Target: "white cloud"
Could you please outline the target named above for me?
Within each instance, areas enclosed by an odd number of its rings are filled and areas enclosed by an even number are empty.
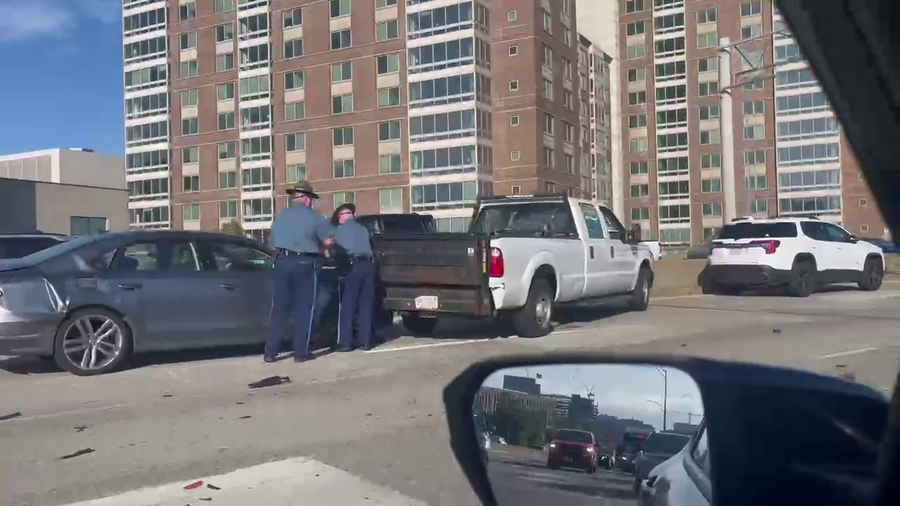
[[[0,42],[12,42],[45,37],[64,38],[82,22],[91,20],[103,23],[117,23],[121,16],[121,0],[0,0]]]

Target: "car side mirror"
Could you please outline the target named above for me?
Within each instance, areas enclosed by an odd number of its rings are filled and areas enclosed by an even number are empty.
[[[570,474],[556,470],[574,468],[593,474],[599,465],[586,450],[597,437],[608,437],[603,422],[617,419],[629,422],[616,430],[617,444],[636,445],[649,455],[673,455],[668,459],[678,465],[662,466],[658,460],[645,457],[637,465],[623,459],[620,464],[642,481],[651,473],[668,483],[691,468],[709,477],[710,504],[783,504],[789,498],[821,496],[824,485],[835,504],[853,503],[860,491],[853,480],[834,479],[824,484],[821,478],[831,473],[836,462],[857,469],[877,470],[882,439],[887,431],[890,411],[886,397],[869,387],[829,376],[767,366],[684,357],[630,356],[579,353],[499,358],[476,363],[456,377],[443,391],[452,451],[482,505],[516,505],[534,484],[520,468],[547,467],[542,473],[541,502],[571,502]],[[539,374],[544,378],[578,378],[589,385],[608,386],[609,391],[585,397],[582,385],[562,382],[550,398],[503,389],[505,376],[533,377]],[[473,404],[489,409],[485,415],[498,420],[498,430],[516,433],[501,453],[493,445],[484,452],[478,445],[472,414]],[[548,423],[554,423],[556,449],[548,452],[532,449],[533,442],[543,438]],[[560,395],[568,398],[566,419],[553,418]],[[703,447],[707,470],[698,471],[694,453]],[[811,458],[809,448],[817,448],[815,458]]]
[[[849,238],[849,242],[855,244],[859,242],[859,238],[858,237],[854,235],[850,235]]]
[[[636,224],[631,226],[631,227],[626,234],[626,238],[625,242],[628,244],[637,244],[641,242],[641,227]]]

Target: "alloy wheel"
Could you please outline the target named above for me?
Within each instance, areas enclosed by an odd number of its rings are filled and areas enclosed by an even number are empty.
[[[110,364],[120,355],[123,345],[123,332],[117,323],[108,317],[100,315],[87,315],[79,318],[70,324],[63,337],[63,350],[67,359],[74,365],[83,370],[94,370],[102,368]]]

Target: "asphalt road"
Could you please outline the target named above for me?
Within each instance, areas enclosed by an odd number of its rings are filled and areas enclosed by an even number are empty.
[[[492,337],[491,325],[475,324],[439,327],[437,339],[400,338],[370,352],[323,356],[312,362],[263,364],[259,356],[240,350],[147,357],[140,367],[105,377],[79,378],[53,370],[39,361],[14,358],[0,361],[0,505],[57,505],[126,493],[131,494],[82,504],[172,505],[211,504],[299,504],[310,501],[339,505],[364,503],[458,505],[478,504],[451,455],[440,394],[442,387],[468,364],[488,356],[518,353],[544,353],[551,350],[674,353],[785,365],[846,377],[888,391],[900,363],[900,343],[895,330],[900,319],[900,284],[888,283],[880,292],[836,291],[802,299],[761,296],[737,297],[691,297],[656,301],[647,313],[625,313],[614,307],[581,309],[566,313],[571,319],[549,336],[534,340]],[[598,497],[620,501],[616,480],[599,477]],[[276,375],[290,378],[290,382],[252,390],[248,384]],[[521,470],[500,467],[495,473],[521,476]],[[186,492],[184,485],[203,478],[204,486]],[[565,482],[577,484],[587,476],[565,474]]]

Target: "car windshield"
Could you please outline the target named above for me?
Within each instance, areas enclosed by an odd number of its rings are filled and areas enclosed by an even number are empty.
[[[724,225],[717,239],[724,240],[754,239],[759,238],[788,238],[797,237],[797,225],[793,222],[758,223],[742,222]]]
[[[643,448],[644,452],[654,454],[669,454],[673,455],[682,450],[689,440],[687,436],[672,434],[655,433],[650,436]]]
[[[592,434],[588,432],[576,430],[563,429],[558,431],[556,436],[556,440],[566,442],[571,442],[590,443],[593,441]]]

